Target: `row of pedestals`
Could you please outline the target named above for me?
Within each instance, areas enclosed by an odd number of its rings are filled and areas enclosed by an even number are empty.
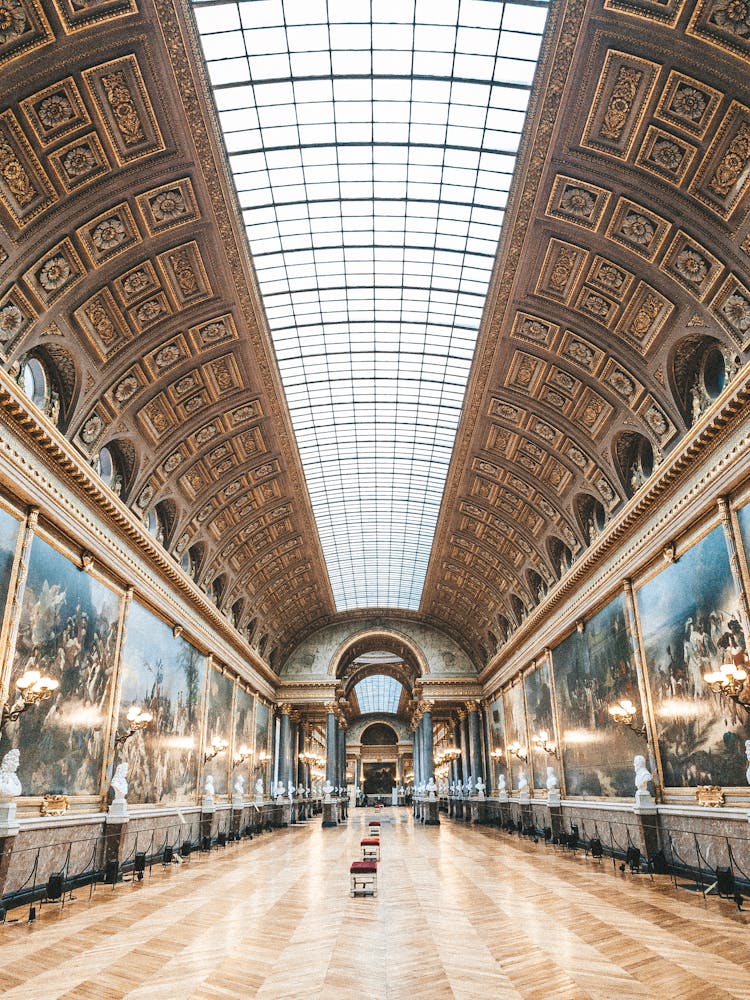
[[[323,816],[322,827],[327,828],[334,827],[348,819],[348,806],[349,802],[347,797],[331,797],[327,796],[322,803],[322,810]]]

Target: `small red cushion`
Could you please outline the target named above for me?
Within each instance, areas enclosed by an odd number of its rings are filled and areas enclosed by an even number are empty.
[[[368,825],[373,826],[380,826],[382,822],[375,820],[376,821],[370,820],[368,824]]]
[[[373,873],[377,871],[377,861],[356,861],[351,863],[350,872],[351,874],[360,873]]]
[[[378,837],[368,837],[361,840],[361,846],[379,846],[380,841]]]

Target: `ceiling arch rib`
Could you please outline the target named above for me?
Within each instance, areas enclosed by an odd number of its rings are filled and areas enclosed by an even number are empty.
[[[288,400],[338,609],[369,606],[418,607],[438,510],[493,261],[548,6],[546,0],[499,4],[462,0],[454,4],[341,2],[202,3],[193,5]]]

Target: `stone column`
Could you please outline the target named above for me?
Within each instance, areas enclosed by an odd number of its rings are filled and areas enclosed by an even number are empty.
[[[337,761],[337,724],[334,704],[330,704],[326,706],[327,713],[326,726],[326,780],[334,787],[337,783],[336,779]]]
[[[419,785],[420,781],[419,775],[420,773],[419,746],[419,726],[413,724],[412,727],[413,753],[413,770],[414,774],[413,781],[415,788]]]
[[[278,781],[283,785],[285,790],[291,775],[291,732],[290,717],[292,709],[291,704],[285,703],[280,706],[279,758]]]
[[[306,730],[304,722],[300,721],[297,727],[297,771],[296,784],[306,786],[306,766],[304,762],[303,757],[306,751]]]
[[[346,725],[339,721],[338,730],[338,770],[339,776],[338,785],[343,789],[346,785]]]
[[[404,785],[404,767],[403,756],[400,754],[398,754],[396,764],[396,782],[399,787]]]
[[[453,724],[452,728],[454,745],[460,750],[461,746],[461,727],[460,721]],[[463,782],[462,763],[460,755],[453,763],[454,765],[454,781],[459,782]]]
[[[477,780],[480,776],[484,779],[481,758],[481,753],[478,703],[469,701],[466,705],[468,713],[468,722],[470,742],[470,762],[471,772],[475,785]]]
[[[471,774],[469,754],[469,734],[468,729],[469,725],[467,712],[463,709],[459,709],[459,720],[460,740],[461,758],[462,782],[465,786]]]
[[[432,710],[433,702],[427,702],[425,710],[422,717],[423,737],[423,744],[425,775],[425,781],[429,781],[434,775],[434,746],[433,733]]]

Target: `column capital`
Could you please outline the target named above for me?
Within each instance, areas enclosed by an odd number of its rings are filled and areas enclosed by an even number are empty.
[[[474,712],[478,712],[479,708],[479,702],[475,701],[476,700],[473,700],[465,702],[465,708],[468,713]]]
[[[422,715],[427,712],[431,712],[433,710],[435,702],[432,700],[424,699],[420,701],[418,707]]]
[[[329,702],[324,705],[327,714],[331,714],[336,715],[337,713],[338,707],[336,702]]]
[[[280,714],[288,716],[292,714],[293,710],[293,706],[289,703],[281,703],[278,707]]]
[[[460,707],[456,710],[456,714],[458,718],[459,723],[466,719],[467,715],[467,711],[464,707]]]

